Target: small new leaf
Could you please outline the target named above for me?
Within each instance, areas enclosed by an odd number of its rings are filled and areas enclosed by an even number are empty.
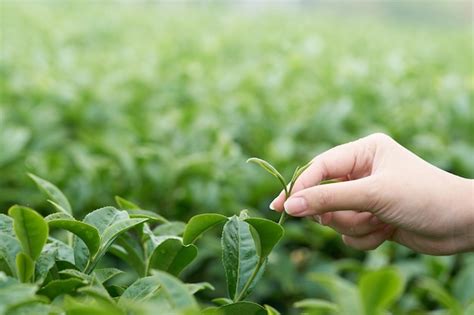
[[[59,188],[50,182],[31,173],[27,174],[37,185],[42,191],[48,195],[51,199],[50,203],[52,203],[58,210],[63,211],[69,214],[72,214],[72,209],[68,200]]]
[[[41,215],[32,209],[25,207],[15,205],[10,208],[8,213],[14,220],[14,227],[15,233],[21,244],[24,252],[33,260],[36,260],[39,256],[46,242],[48,235],[48,225]]]
[[[251,162],[257,164],[263,168],[269,173],[274,176],[278,179],[285,190],[286,192],[286,181],[284,177],[277,171],[275,167],[274,167],[268,162],[262,159],[257,158],[253,157],[254,158],[251,158],[246,161],[247,163]]]

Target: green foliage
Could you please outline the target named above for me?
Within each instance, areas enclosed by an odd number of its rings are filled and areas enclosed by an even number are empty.
[[[335,145],[356,139],[376,131],[385,132],[426,160],[453,173],[474,178],[472,95],[472,21],[459,17],[453,21],[448,18],[450,3],[434,3],[419,10],[410,3],[373,2],[367,5],[372,13],[383,17],[354,17],[330,15],[306,2],[289,9],[237,10],[232,6],[163,8],[150,3],[96,6],[86,2],[68,1],[2,2],[0,77],[0,260],[0,313],[55,314],[67,309],[67,314],[156,314],[157,304],[164,311],[167,297],[153,294],[142,303],[117,306],[115,302],[136,279],[152,276],[155,268],[146,269],[158,244],[172,236],[199,247],[198,256],[179,273],[183,282],[210,281],[216,289],[197,292],[194,299],[205,309],[212,300],[226,295],[225,274],[218,257],[222,256],[217,225],[193,241],[183,234],[195,215],[215,211],[226,217],[221,224],[245,207],[252,216],[266,207],[283,185],[243,162],[250,156],[263,156],[276,163],[280,176],[291,180],[294,166]],[[285,236],[266,259],[266,271],[248,298],[260,304],[269,303],[283,314],[298,314],[292,303],[303,298],[327,302],[341,313],[337,299],[322,281],[312,281],[309,275],[315,273],[350,284],[357,283],[354,296],[347,294],[348,301],[361,300],[360,281],[365,274],[390,266],[396,269],[405,286],[402,295],[387,307],[394,314],[450,312],[472,306],[472,253],[446,257],[426,257],[390,243],[366,254],[346,248],[334,231],[304,219],[285,222]],[[19,253],[26,253],[13,228],[13,218],[6,215],[11,204],[26,204],[46,217],[51,211],[73,215],[73,220],[96,228],[102,242],[104,230],[120,219],[146,219],[117,236],[102,256],[94,254],[96,237],[81,236],[70,229],[49,226],[49,238],[35,261],[33,283],[20,283],[16,260]],[[77,279],[71,269],[83,273],[88,266],[87,283],[56,299],[53,304],[34,293],[53,281]],[[117,208],[109,211],[119,217],[102,224],[99,217],[87,217],[91,210],[113,204],[116,195]],[[443,294],[432,292],[420,279],[435,279]],[[34,176],[41,191],[35,190],[26,172],[40,174],[58,186]],[[424,18],[426,12],[438,9],[443,16],[434,22]],[[247,220],[256,252],[260,242]],[[259,216],[276,221],[274,212],[259,212]],[[331,306],[315,314],[331,313]],[[401,21],[392,15],[398,11]],[[58,195],[57,186],[65,192]]]
[[[9,214],[14,220],[13,226],[16,235],[21,244],[23,250],[32,260],[36,260],[39,256],[48,236],[48,226],[44,219],[36,212],[30,208],[18,206],[14,206],[9,209]]]
[[[183,239],[184,244],[190,244],[194,242],[200,235],[214,226],[227,220],[227,217],[216,213],[210,213],[208,214],[200,214],[192,217],[186,226],[186,229],[184,230]]]

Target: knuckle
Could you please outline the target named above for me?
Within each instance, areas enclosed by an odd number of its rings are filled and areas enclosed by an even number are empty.
[[[381,132],[377,132],[372,134],[367,137],[369,139],[378,142],[387,142],[392,140],[392,138],[388,135],[384,133]]]

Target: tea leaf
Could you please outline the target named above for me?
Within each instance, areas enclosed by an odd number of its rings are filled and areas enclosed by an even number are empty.
[[[303,166],[302,167],[298,166],[295,171],[290,182],[290,187],[288,191],[289,194],[291,194],[293,188],[295,183],[298,178],[312,163],[312,161],[309,162]]]
[[[92,277],[91,276],[81,272],[74,269],[66,269],[59,271],[59,275],[60,274],[62,279],[65,279],[74,278],[82,280],[88,283],[89,283],[92,281]]]
[[[139,206],[134,203],[119,196],[115,196],[115,200],[117,204],[120,209],[129,210],[133,210],[131,209],[137,210],[141,209]]]
[[[10,217],[6,215],[2,214],[0,214],[0,234],[5,234],[12,237],[16,237],[15,236],[13,228],[13,219]]]
[[[128,219],[129,217],[127,211],[121,211],[113,207],[105,207],[93,211],[86,215],[82,222],[95,226],[98,230],[100,234],[101,234],[109,227],[115,222],[119,220]]]
[[[243,301],[244,302],[239,302],[225,305],[220,307],[212,308],[205,309],[202,313],[204,315],[243,315],[241,314],[250,315],[267,315],[267,312],[265,308],[255,303],[251,302]]]
[[[305,299],[294,303],[295,308],[300,308],[308,310],[311,315],[311,311],[331,312],[336,313],[340,313],[339,309],[337,305],[331,302],[323,300],[317,299]]]
[[[59,216],[55,215],[51,215],[45,218],[50,228],[61,228],[67,230],[83,240],[83,241],[89,250],[90,256],[92,256],[96,254],[100,246],[100,236],[98,230],[93,226],[83,222],[77,221],[71,217]]]
[[[16,263],[18,279],[23,283],[28,282],[30,281],[34,273],[34,261],[26,254],[22,252],[19,252],[16,258]]]
[[[247,163],[252,162],[257,164],[263,168],[269,173],[278,179],[286,192],[287,188],[287,187],[285,178],[268,162],[262,159],[256,158],[254,157],[247,160]]]
[[[359,289],[363,305],[365,310],[365,314],[372,315],[380,314],[387,310],[393,302],[399,298],[403,292],[403,283],[401,274],[396,269],[390,268],[386,268],[380,270],[368,272],[363,275],[362,276],[359,282]]]
[[[193,243],[198,237],[206,231],[210,229],[214,226],[227,220],[227,217],[216,213],[209,213],[205,214],[200,214],[193,217],[188,222],[184,231],[183,238],[183,243],[186,245]]]
[[[253,233],[255,243],[258,255],[262,261],[269,255],[274,247],[284,235],[284,230],[282,226],[270,220],[262,218],[249,218],[244,220],[253,227],[258,234]]]
[[[227,305],[227,304],[231,304],[234,302],[230,299],[226,298],[216,298],[212,300],[212,302],[220,306]]]
[[[152,268],[165,271],[176,276],[188,265],[194,260],[197,255],[197,248],[194,244],[184,245],[180,239],[169,238],[157,246],[152,253],[149,259],[148,270]]]
[[[197,283],[187,283],[185,284],[188,289],[190,293],[194,295],[196,293],[200,291],[207,290],[215,290],[214,286],[207,282],[201,282]]]
[[[128,287],[119,299],[119,305],[126,305],[128,300],[129,301],[143,302],[153,297],[162,292],[170,304],[178,311],[198,311],[198,306],[194,298],[185,285],[176,278],[166,273],[160,271],[156,271],[155,275],[138,279],[138,280]]]
[[[86,215],[83,222],[91,225],[96,227],[100,234],[104,233],[105,230],[109,227],[115,222],[121,220],[127,219],[130,217],[126,211],[121,211],[112,207],[105,207],[93,211]],[[87,246],[80,238],[76,238],[74,244],[74,255],[77,267],[82,270],[85,268],[88,262],[91,258]]]
[[[172,236],[178,236],[183,235],[186,225],[184,222],[178,221],[170,221],[168,222],[160,225],[153,229],[153,234],[159,236],[163,236],[167,235]]]
[[[463,314],[462,307],[458,301],[452,296],[449,293],[439,282],[433,279],[427,278],[423,278],[418,282],[417,286],[430,294],[431,297],[449,310],[451,315],[459,315]]]
[[[94,274],[96,278],[100,283],[104,283],[116,276],[124,273],[122,270],[115,268],[102,268],[100,269],[96,269],[94,270]]]
[[[250,230],[249,224],[241,220],[236,216],[232,216],[224,226],[221,240],[223,253],[223,263],[226,275],[229,297],[234,300],[238,297],[245,297],[250,291],[250,287],[246,285],[248,281],[256,282],[255,272],[259,261],[256,248]]]
[[[360,315],[364,314],[357,289],[355,285],[348,281],[333,275],[328,274],[316,273],[310,273],[309,278],[317,283],[321,286],[328,291],[333,301],[338,305],[341,314],[349,314]]]
[[[106,228],[101,236],[101,243],[100,248],[94,257],[90,260],[91,262],[84,271],[89,274],[108,249],[112,244],[117,237],[128,230],[142,223],[147,221],[147,219],[130,219],[126,218],[128,219],[123,219],[113,223],[110,227]]]
[[[75,278],[68,278],[70,279],[58,280],[53,280],[36,292],[40,295],[43,295],[51,299],[51,300],[58,296],[63,294],[67,294],[73,292],[78,288],[87,284],[86,281]]]
[[[137,210],[131,209],[133,210],[126,210],[131,218],[144,218],[149,219],[149,221],[165,223],[169,222],[168,221],[168,220],[161,216],[151,211],[145,210]]]
[[[32,209],[26,207],[16,206],[9,208],[9,214],[14,220],[14,227],[15,233],[21,244],[24,252],[33,260],[36,260],[39,256],[46,242],[48,235],[48,226],[42,216]]]
[[[158,279],[154,276],[150,276],[148,277],[144,277],[138,279],[127,288],[120,297],[118,303],[120,305],[124,305],[130,300],[139,302],[143,302],[147,300],[156,295],[159,289],[159,284]]]
[[[29,172],[28,176],[36,183],[38,187],[50,197],[53,205],[55,205],[57,209],[66,213],[72,214],[72,209],[68,200],[58,187],[48,181],[37,176]]]
[[[162,290],[165,295],[167,299],[174,309],[183,312],[194,311],[198,311],[199,309],[198,305],[193,296],[189,291],[187,287],[180,281],[176,278],[164,272],[159,271],[152,277],[155,277],[160,285]]]
[[[3,258],[6,264],[9,269],[9,274],[14,275],[16,274],[16,258],[18,254],[21,250],[20,244],[17,239],[6,234],[0,233],[0,258]]]
[[[281,315],[281,313],[271,306],[269,305],[264,305],[265,309],[267,313],[267,315]]]
[[[120,220],[112,224],[111,226],[104,230],[103,234],[101,236],[101,246],[100,250],[105,252],[112,243],[119,235],[136,226],[142,223],[147,221],[147,219],[141,218],[137,218],[135,219],[126,219]]]

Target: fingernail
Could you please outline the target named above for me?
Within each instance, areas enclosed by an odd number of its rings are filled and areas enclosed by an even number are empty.
[[[276,211],[275,207],[274,206],[275,200],[274,200],[270,203],[269,208],[270,210],[275,211]]]
[[[302,212],[307,209],[307,203],[305,199],[301,197],[292,197],[287,200],[284,204],[285,211],[290,214],[298,214]]]
[[[375,216],[374,216],[369,220],[371,221],[369,221],[371,225],[377,225],[381,223],[382,221]]]

